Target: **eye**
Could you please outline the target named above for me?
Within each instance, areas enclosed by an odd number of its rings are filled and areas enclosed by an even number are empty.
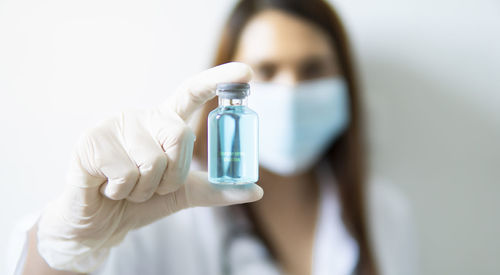
[[[277,69],[277,67],[275,64],[269,63],[265,63],[258,65],[255,71],[257,78],[262,81],[269,81],[273,78],[276,73]]]
[[[329,66],[328,65],[326,60],[318,58],[313,58],[315,59],[310,59],[301,64],[298,72],[300,80],[307,80],[324,77],[329,75],[333,73]]]

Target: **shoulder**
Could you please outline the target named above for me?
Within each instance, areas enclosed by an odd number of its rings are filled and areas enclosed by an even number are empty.
[[[401,274],[417,274],[416,267],[417,256],[416,237],[412,210],[410,201],[402,191],[395,185],[390,182],[379,179],[368,181],[367,192],[367,212],[371,238],[374,245],[374,251],[380,267],[382,274],[392,275]]]

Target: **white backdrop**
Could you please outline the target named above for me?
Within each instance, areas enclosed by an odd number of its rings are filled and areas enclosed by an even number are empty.
[[[423,274],[499,274],[500,239],[497,235],[500,229],[500,131],[500,3],[493,0],[455,1],[407,0],[358,1],[336,0],[351,34],[363,83],[371,153],[371,174],[391,181],[398,185],[410,200],[415,215],[420,251],[420,266]],[[163,1],[157,0],[135,1],[68,1],[0,0],[0,174],[1,178],[0,191],[0,247],[6,247],[9,232],[15,219],[41,207],[58,194],[64,183],[65,172],[72,147],[79,134],[98,121],[123,109],[153,106],[165,98],[182,79],[209,66],[220,27],[234,1]],[[2,248],[0,258],[5,258],[9,252]]]

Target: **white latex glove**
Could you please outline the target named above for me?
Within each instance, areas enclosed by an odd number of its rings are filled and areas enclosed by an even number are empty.
[[[110,248],[121,242],[129,230],[140,227],[185,208],[197,206],[221,206],[258,200],[264,195],[262,189],[254,183],[244,187],[230,186],[218,188],[208,182],[206,172],[189,172],[195,134],[185,122],[196,109],[215,96],[215,85],[220,82],[247,82],[251,79],[252,71],[247,65],[240,63],[228,63],[205,71],[184,83],[171,98],[158,108],[140,112],[125,112],[115,118],[106,121],[85,134],[78,143],[68,176],[66,188],[58,199],[47,206],[38,222],[38,249],[40,254],[52,268],[80,272],[90,272],[96,269],[109,253]]]

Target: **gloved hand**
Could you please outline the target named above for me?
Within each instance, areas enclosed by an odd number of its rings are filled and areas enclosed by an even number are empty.
[[[185,208],[197,206],[221,206],[258,200],[264,195],[262,189],[254,183],[245,187],[231,187],[217,188],[208,182],[206,172],[189,172],[195,136],[192,130],[186,123],[191,114],[200,106],[215,96],[215,85],[220,82],[248,82],[252,75],[251,69],[243,63],[229,63],[205,71],[184,83],[171,98],[158,108],[139,112],[126,112],[101,124],[83,135],[77,146],[68,176],[66,187],[62,195],[46,207],[38,223],[38,250],[40,254],[52,268],[80,272],[90,272],[96,269],[109,253],[110,248],[121,242],[129,230],[140,227]]]

